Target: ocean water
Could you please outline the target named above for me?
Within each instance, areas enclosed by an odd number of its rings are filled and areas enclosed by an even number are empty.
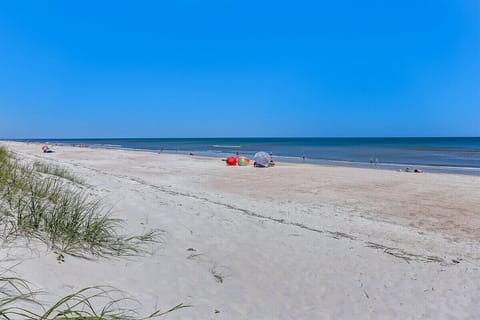
[[[193,154],[206,156],[221,157],[238,154],[251,157],[258,151],[264,151],[272,153],[274,159],[285,161],[365,167],[370,167],[372,161],[377,163],[378,168],[399,170],[406,167],[423,169],[429,171],[437,171],[480,175],[480,138],[190,138],[151,138],[147,139],[139,138],[130,139],[56,139],[28,140],[71,145],[86,145],[90,147],[131,149],[173,153]]]

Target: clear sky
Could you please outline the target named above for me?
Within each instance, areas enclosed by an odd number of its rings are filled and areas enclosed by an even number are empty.
[[[322,136],[480,136],[480,4],[479,0],[325,1],[227,1],[65,1],[0,1],[0,138],[173,137]]]

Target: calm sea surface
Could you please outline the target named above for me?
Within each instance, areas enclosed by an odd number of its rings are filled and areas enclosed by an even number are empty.
[[[156,152],[180,153],[219,157],[237,154],[251,157],[258,151],[265,151],[273,154],[274,159],[285,161],[367,167],[371,166],[369,161],[378,162],[378,167],[386,169],[419,168],[429,171],[439,171],[480,175],[480,138],[217,138],[137,139],[57,139],[27,140],[72,145],[87,145],[91,147],[149,150]]]

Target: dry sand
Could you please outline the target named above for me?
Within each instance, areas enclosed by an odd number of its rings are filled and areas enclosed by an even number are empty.
[[[147,311],[157,307],[165,309],[182,302],[193,306],[167,315],[164,319],[479,319],[480,312],[480,177],[445,174],[417,174],[378,170],[280,163],[275,168],[227,167],[218,159],[154,153],[67,147],[56,147],[53,154],[41,154],[39,144],[0,142],[24,159],[49,161],[61,165],[87,181],[91,194],[100,197],[116,217],[126,220],[125,232],[137,233],[146,228],[159,228],[165,231],[162,243],[152,247],[154,253],[145,257],[90,260],[67,256],[65,263],[57,263],[55,254],[42,245],[29,246],[27,250],[18,248],[2,248],[2,267],[15,266],[14,271],[40,289],[60,295],[91,285],[112,285],[128,292],[141,301]],[[213,273],[222,276],[223,282],[218,282]]]

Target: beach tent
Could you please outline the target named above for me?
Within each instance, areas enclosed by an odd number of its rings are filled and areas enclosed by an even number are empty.
[[[254,162],[255,160],[254,166],[257,167],[267,167],[269,164],[271,158],[269,154],[265,152],[257,152],[254,156]]]
[[[227,167],[228,166],[233,166],[237,165],[237,158],[233,157],[228,157],[226,160]]]
[[[240,166],[247,166],[249,165],[249,161],[251,161],[247,158],[242,156],[243,157],[239,157],[237,163]]]

